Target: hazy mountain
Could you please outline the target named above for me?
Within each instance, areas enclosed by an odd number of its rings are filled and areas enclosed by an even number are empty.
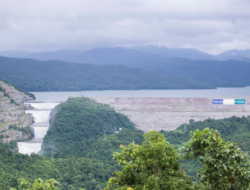
[[[0,56],[12,57],[17,58],[29,58],[46,61],[49,60],[60,60],[70,62],[77,62],[82,63],[91,62],[100,64],[104,63],[100,62],[101,58],[95,56],[100,56],[104,59],[106,65],[109,60],[111,62],[120,59],[121,57],[132,56],[130,59],[136,60],[140,61],[145,59],[140,57],[141,56],[156,60],[164,58],[183,58],[193,60],[220,60],[222,61],[234,59],[235,60],[246,61],[250,61],[250,50],[233,50],[227,51],[218,55],[213,55],[205,53],[195,49],[171,49],[166,47],[160,46],[162,47],[150,45],[148,46],[135,46],[131,48],[123,48],[119,47],[113,48],[95,48],[87,51],[83,51],[75,49],[62,50],[56,51],[39,52],[17,51],[1,51]],[[116,57],[116,59],[113,58]]]
[[[228,60],[232,59],[236,60],[249,61],[250,59],[250,52],[249,48],[248,50],[239,50],[233,49],[235,50],[230,50],[222,53],[216,56],[218,58],[216,59],[223,60]]]
[[[27,58],[35,59],[44,61],[51,60],[59,60],[73,62],[78,62],[77,60],[79,59],[76,59],[80,56],[81,52],[80,50],[72,49],[65,50],[53,51],[32,53],[27,56]]]
[[[250,62],[250,58],[242,58],[241,61]]]
[[[81,53],[81,54],[78,58],[78,62],[91,63],[103,65],[104,64],[114,64],[123,65],[142,68],[141,67],[148,64],[152,65],[157,62],[164,60],[164,58],[148,53],[141,52],[137,50],[131,49],[126,49],[118,47],[119,48],[97,48]]]
[[[193,60],[204,59],[215,59],[215,56],[210,54],[204,53],[198,50],[189,48],[177,49],[172,49],[162,46],[161,47],[157,46],[150,45],[148,46],[138,46],[132,47],[142,52],[150,53],[156,55],[173,58],[185,58]]]
[[[0,56],[10,57],[15,58],[27,58],[34,52],[24,51],[15,51],[7,50],[5,51],[0,51]]]

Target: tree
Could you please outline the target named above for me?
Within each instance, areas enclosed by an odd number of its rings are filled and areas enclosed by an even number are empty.
[[[202,167],[198,172],[202,182],[208,183],[210,189],[216,190],[218,189],[223,190],[229,189],[233,190],[244,189],[250,189],[249,161],[247,155],[234,143],[230,143],[223,140],[217,130],[209,130],[209,128],[205,128],[203,131],[197,130],[191,133],[191,139],[187,143],[184,149],[186,152],[185,159],[195,159],[199,158],[202,165]]]
[[[18,188],[20,190],[58,190],[60,189],[55,186],[58,184],[59,184],[56,180],[52,179],[51,179],[44,181],[41,179],[39,178],[34,180],[36,181],[32,184],[34,185],[30,184],[30,182],[29,181],[22,178],[21,178],[19,179],[18,180],[19,185]],[[16,190],[15,188],[11,188],[10,190]],[[87,190],[84,188],[80,189],[83,190]]]
[[[113,157],[118,161],[116,162],[124,168],[119,172],[115,172],[116,177],[110,178],[107,186],[104,190],[114,190],[112,189],[123,190],[131,189],[138,190],[149,190],[183,189],[187,190],[189,189],[193,189],[193,184],[190,177],[186,176],[184,171],[180,169],[179,156],[176,150],[165,139],[163,135],[153,130],[148,133],[144,134],[145,141],[142,144],[142,146],[136,145],[132,143],[127,146],[122,145],[119,147],[123,150],[120,153],[116,152]]]
[[[57,180],[51,179],[44,181],[43,180],[39,178],[40,179],[35,179],[35,184],[34,182],[32,186],[29,182],[29,181],[22,178],[20,178],[19,180],[18,178],[19,185],[19,189],[22,190],[57,190],[56,184],[58,184]],[[16,190],[15,188],[11,188],[10,190]]]
[[[195,122],[195,120],[194,119],[190,119],[189,122],[191,124]]]

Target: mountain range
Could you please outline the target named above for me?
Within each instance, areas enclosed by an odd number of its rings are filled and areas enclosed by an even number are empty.
[[[202,52],[196,49],[188,48],[179,48],[173,49],[162,46],[146,45],[148,46],[135,46],[128,48],[118,48],[120,47],[112,48],[97,48],[86,51],[83,51],[75,49],[67,49],[56,51],[33,52],[25,51],[0,51],[0,56],[12,57],[17,58],[29,58],[41,60],[60,60],[74,62],[78,62],[82,63],[85,61],[84,57],[97,49],[107,50],[114,49],[119,49],[136,50],[137,52],[141,52],[153,55],[170,58],[185,58],[193,60],[218,60],[222,61],[231,60],[250,61],[250,49],[244,50],[238,50],[234,49],[232,50],[226,51],[217,55],[214,55]]]
[[[222,59],[226,59],[232,55],[238,58],[238,60],[231,59],[224,61],[213,59],[213,55],[206,54],[194,49],[171,50],[165,47],[145,46],[146,47],[124,48],[97,48],[82,52],[78,50],[63,50],[55,52],[44,52],[28,54],[28,52],[14,52],[20,57],[25,56],[33,59],[27,59],[0,57],[0,77],[9,81],[27,91],[49,91],[72,90],[92,90],[115,89],[177,89],[229,87],[239,87],[250,86],[250,76],[248,71],[250,70],[250,55],[249,50],[242,51],[234,50],[218,55]],[[14,56],[13,52],[5,52],[6,56]],[[177,57],[167,57],[171,54],[166,52],[171,52]],[[181,51],[183,55],[190,56],[187,58],[181,58]]]

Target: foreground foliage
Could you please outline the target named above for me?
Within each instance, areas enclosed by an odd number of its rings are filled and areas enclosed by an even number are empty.
[[[56,190],[59,188],[56,188],[56,184],[58,184],[57,180],[51,179],[44,181],[43,180],[39,178],[40,179],[35,179],[35,182],[32,184],[31,185],[29,181],[22,178],[21,178],[18,180],[19,184],[19,190]],[[11,188],[10,190],[16,190],[15,188]]]
[[[185,155],[185,159],[196,159],[198,158],[202,165],[201,169],[199,169],[198,173],[201,178],[202,182],[208,182],[210,189],[240,189],[244,190],[250,188],[250,175],[248,155],[241,150],[235,143],[230,143],[223,140],[217,130],[209,130],[209,128],[205,128],[203,131],[197,130],[191,133],[191,139],[187,143],[184,149],[186,153]]]
[[[185,151],[184,155],[185,159],[196,159],[198,158],[202,165],[199,174],[201,178],[201,182],[195,183],[192,182],[190,177],[186,176],[184,171],[180,169],[179,157],[175,149],[165,139],[163,135],[155,131],[151,131],[150,133],[144,135],[145,139],[142,146],[136,145],[133,143],[127,146],[121,145],[122,152],[120,153],[116,152],[114,156],[120,166],[122,165],[122,172],[115,172],[116,177],[110,178],[107,186],[104,190],[125,190],[129,188],[137,190],[145,189],[143,190],[188,189],[202,189],[225,190],[242,189],[240,190],[250,189],[250,175],[248,155],[242,151],[235,143],[229,143],[222,139],[220,134],[215,130],[210,130],[207,128],[202,131],[198,130],[191,132],[191,138],[188,142],[185,148],[181,149]]]
[[[177,189],[193,189],[193,185],[190,177],[186,176],[184,171],[180,169],[179,156],[176,150],[165,139],[163,135],[155,131],[151,131],[151,132],[144,135],[145,140],[142,144],[142,146],[136,145],[133,143],[127,146],[121,145],[122,152],[120,153],[116,152],[114,157],[117,161],[119,165],[123,168],[121,172],[115,172],[116,177],[110,178],[106,190],[113,189],[121,190],[130,187],[136,190],[145,190],[149,189],[154,190]]]

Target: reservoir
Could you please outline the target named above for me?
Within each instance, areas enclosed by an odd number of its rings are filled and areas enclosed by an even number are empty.
[[[250,86],[246,87],[238,88],[228,88],[206,89],[183,90],[115,90],[93,91],[82,91],[60,92],[32,92],[36,97],[36,101],[49,102],[59,102],[67,100],[69,96],[75,96],[98,97],[212,97],[217,98],[222,97],[226,98],[245,97],[250,97]]]

